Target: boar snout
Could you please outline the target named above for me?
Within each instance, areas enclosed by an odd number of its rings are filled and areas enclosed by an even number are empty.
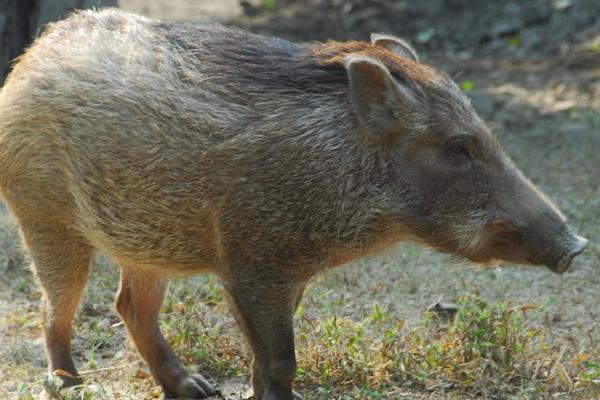
[[[497,215],[499,222],[492,225],[492,231],[510,239],[504,248],[505,252],[501,259],[506,261],[537,265],[545,265],[553,272],[561,274],[568,270],[574,258],[586,249],[589,240],[576,234],[574,229],[567,222],[566,218],[551,200],[523,175],[516,167],[512,166],[511,170],[516,174],[512,176],[517,178],[510,192],[510,196],[502,198],[500,208],[504,211]]]
[[[565,225],[559,231],[533,225],[533,229],[525,227],[521,229],[505,230],[497,233],[492,242],[492,246],[502,254],[499,258],[505,261],[538,265],[545,265],[555,273],[561,274],[568,270],[574,258],[585,250],[588,244],[588,240],[573,233],[571,229]]]
[[[560,274],[564,273],[570,266],[574,258],[582,252],[588,246],[588,240],[583,237],[576,235],[574,232],[565,222],[561,221],[560,225],[536,224],[536,228],[524,235],[525,244],[529,249],[530,256],[529,261],[534,264],[541,264],[545,265],[554,272]]]
[[[578,255],[587,247],[589,242],[586,238],[576,235],[571,235],[567,245],[563,256],[559,258],[558,262],[552,264],[548,264],[548,267],[554,272],[560,274],[564,273],[568,269],[571,264],[572,260]]]

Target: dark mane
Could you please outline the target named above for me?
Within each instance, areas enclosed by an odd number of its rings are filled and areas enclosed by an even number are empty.
[[[238,29],[225,27],[217,24],[167,23],[162,22],[155,25],[155,29],[162,30],[173,49],[194,58],[185,60],[195,62],[197,69],[205,71],[216,79],[235,76],[235,82],[220,82],[226,85],[234,84],[247,89],[266,90],[270,89],[304,93],[323,92],[322,85],[347,85],[347,76],[343,65],[322,65],[312,50],[314,44],[299,44],[276,38],[266,37],[249,33]]]

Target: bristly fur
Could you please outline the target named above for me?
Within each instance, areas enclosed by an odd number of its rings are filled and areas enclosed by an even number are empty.
[[[425,84],[429,83],[440,76],[440,73],[433,68],[427,65],[419,63],[410,59],[399,55],[385,48],[370,43],[357,41],[345,42],[340,42],[330,41],[326,43],[320,43],[312,45],[309,54],[317,58],[319,65],[326,66],[338,66],[343,64],[345,57],[351,54],[368,56],[380,60],[389,70],[392,75],[409,78],[411,80],[421,84]]]

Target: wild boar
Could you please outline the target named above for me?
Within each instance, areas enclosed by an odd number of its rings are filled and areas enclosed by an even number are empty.
[[[296,44],[220,26],[160,22],[114,10],[78,12],[64,21],[52,24],[19,60],[0,93],[0,187],[3,198],[16,217],[43,294],[44,332],[50,371],[61,369],[73,375],[65,384],[79,382],[70,349],[72,319],[88,276],[89,263],[97,249],[113,259],[123,270],[116,307],[154,378],[170,397],[204,398],[215,391],[202,376],[189,374],[161,335],[157,319],[169,276],[205,273],[218,274],[231,298],[238,322],[253,350],[252,383],[258,400],[285,400],[297,398],[292,389],[296,367],[292,318],[307,281],[319,271],[377,251],[401,240],[411,240],[482,263],[500,261],[548,265],[554,272],[563,272],[588,241],[574,234],[561,213],[514,165],[450,76],[420,62],[408,43],[392,36],[374,35],[370,43],[358,41]]]

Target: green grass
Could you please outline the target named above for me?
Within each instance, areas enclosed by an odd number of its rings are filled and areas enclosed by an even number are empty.
[[[297,383],[309,391],[309,398],[320,398],[319,393],[327,393],[328,398],[351,394],[352,398],[386,398],[398,388],[407,386],[422,390],[453,390],[471,395],[498,396],[518,395],[528,391],[545,397],[560,391],[569,391],[574,395],[588,396],[600,390],[600,383],[597,379],[600,349],[584,352],[567,342],[561,343],[562,347],[546,343],[544,329],[533,325],[529,314],[544,311],[541,307],[528,305],[523,307],[501,302],[489,303],[475,293],[457,298],[458,312],[452,321],[427,312],[418,326],[402,334],[404,322],[386,314],[381,307],[375,306],[372,314],[359,321],[332,316],[320,322],[300,319],[298,342],[300,366]]]

